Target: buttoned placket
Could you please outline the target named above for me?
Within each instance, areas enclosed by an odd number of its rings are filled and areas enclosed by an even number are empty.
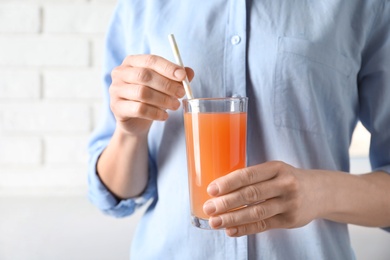
[[[224,83],[226,96],[246,96],[246,36],[247,38],[246,29],[247,23],[246,4],[246,0],[230,0],[229,5],[230,9],[225,39],[224,81]],[[225,241],[225,252],[228,259],[248,259],[248,239],[246,235],[235,239],[226,236]]]
[[[224,78],[225,94],[228,96],[246,96],[246,28],[247,24],[246,19],[247,19],[246,10],[246,0],[233,0],[229,2],[230,6],[229,15],[226,33],[225,48],[224,73]]]

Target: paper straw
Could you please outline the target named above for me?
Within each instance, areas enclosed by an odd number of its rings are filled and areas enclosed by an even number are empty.
[[[173,34],[169,34],[168,37],[173,53],[177,64],[182,67],[184,68],[184,67],[180,54],[175,38]],[[193,96],[189,81],[187,75],[183,81],[183,85],[188,99],[193,99]]]

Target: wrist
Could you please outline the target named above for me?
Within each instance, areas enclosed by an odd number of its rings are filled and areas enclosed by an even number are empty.
[[[339,179],[342,178],[347,174],[342,172],[329,171],[325,170],[308,170],[311,177],[309,184],[310,193],[313,197],[311,198],[313,210],[314,218],[318,218],[327,219],[334,214],[336,214],[343,208],[339,205],[343,204],[341,196],[343,196],[341,191],[342,187],[342,180]]]
[[[132,130],[128,130],[122,123],[117,122],[115,130],[114,135],[118,135],[116,136],[124,141],[127,140],[143,140],[147,138],[149,132],[149,128],[151,127],[140,127],[134,126]]]

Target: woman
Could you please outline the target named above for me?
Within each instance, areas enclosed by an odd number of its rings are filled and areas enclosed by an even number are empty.
[[[132,1],[120,0],[107,35],[107,51],[105,73],[105,113],[102,123],[91,137],[89,181],[90,199],[104,212],[120,217],[129,215],[146,202],[152,200],[137,229],[131,251],[131,259],[353,259],[347,228],[347,223],[384,228],[390,226],[390,134],[390,31],[390,1],[340,1],[196,1]],[[208,188],[211,198],[203,207],[210,218],[209,222],[214,231],[199,230],[190,224],[183,118],[180,100],[185,94],[181,81],[187,76],[193,80],[191,84],[195,97],[248,96],[248,167],[231,173],[211,183]],[[359,119],[371,133],[370,156],[373,172],[358,176],[349,174],[349,159],[348,150],[353,130]],[[184,63],[189,67],[184,70],[170,61],[173,57],[166,36],[173,32],[179,44]],[[230,212],[234,208],[249,204],[255,205]]]

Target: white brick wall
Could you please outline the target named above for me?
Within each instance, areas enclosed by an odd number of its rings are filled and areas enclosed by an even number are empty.
[[[44,85],[49,86],[43,90],[43,94],[44,98],[51,99],[68,99],[78,100],[82,101],[83,99],[100,98],[101,94],[101,89],[97,88],[101,83],[101,77],[95,75],[99,75],[100,70],[92,69],[67,69],[69,70],[64,69],[56,70],[45,70],[43,79]]]
[[[0,7],[0,31],[7,33],[38,33],[40,29],[40,10],[39,6],[35,5],[23,4],[2,4]]]
[[[5,67],[13,67],[17,68],[21,66],[26,67],[77,67],[81,68],[90,66],[90,54],[88,38],[79,37],[70,35],[46,35],[12,35],[0,37],[0,66]]]
[[[36,100],[40,98],[41,88],[41,82],[39,74],[35,71],[31,71],[20,69],[17,70],[13,69],[0,69],[1,72],[0,77],[0,104],[8,100],[16,100],[21,99],[32,100]]]
[[[104,33],[106,30],[107,22],[111,16],[111,4],[95,4],[91,5],[90,3],[76,4],[71,4],[65,3],[63,4],[48,5],[45,9],[44,29],[50,33]]]
[[[42,142],[40,138],[36,137],[17,137],[11,136],[9,137],[0,137],[0,164],[6,166],[12,167],[16,165],[35,166],[39,166],[42,162]]]
[[[88,137],[97,120],[97,112],[101,102],[101,79],[102,51],[105,34],[116,0],[0,0],[0,194],[19,193],[67,193],[72,192],[85,193],[87,156],[86,148]]]
[[[87,138],[98,119],[101,101],[101,72],[103,39],[116,0],[0,0],[0,193],[35,192],[52,192],[59,193],[75,191],[85,192],[87,154],[86,150]],[[359,126],[351,151],[354,156],[367,156],[368,134]]]

